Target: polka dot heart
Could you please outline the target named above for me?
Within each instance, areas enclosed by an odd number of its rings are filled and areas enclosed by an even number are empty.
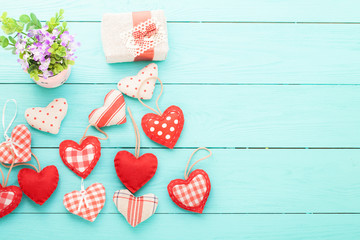
[[[39,130],[42,131],[54,134],[56,134],[59,132],[62,121],[67,114],[68,106],[67,100],[63,98],[55,99],[45,108],[38,107],[30,108],[25,111],[25,117],[30,126]]]
[[[141,83],[146,79],[150,77],[158,77],[158,67],[155,63],[151,63],[138,72],[137,76],[132,76],[121,79],[118,83],[118,89],[123,93],[131,97],[137,98],[138,90],[140,86]],[[156,79],[155,78],[153,79],[147,80],[147,82],[143,84],[141,88],[140,97],[143,99],[151,99],[152,97],[155,86]]]
[[[161,116],[156,114],[150,113],[146,114],[142,119],[142,123],[141,124],[143,129],[145,133],[151,140],[169,148],[172,150],[179,138],[183,128],[184,122],[184,116],[182,110],[178,107],[173,105],[166,109]]]

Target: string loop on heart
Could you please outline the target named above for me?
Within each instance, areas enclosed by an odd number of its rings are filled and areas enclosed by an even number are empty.
[[[138,127],[132,115],[130,108],[128,106],[128,111],[133,124],[136,138],[135,155],[136,158],[138,158],[140,154],[140,135]]]
[[[17,163],[16,165],[14,159],[11,164],[8,165],[2,162],[0,162],[0,164],[6,168],[9,168],[9,172],[11,171],[10,168],[21,166],[29,166],[33,168],[39,173],[41,170],[40,162],[39,161],[36,155],[32,152],[31,151],[31,155],[35,158],[36,162],[37,160],[38,168],[34,165],[29,163]],[[13,149],[6,145],[3,146],[5,147],[12,153],[14,152]],[[12,154],[13,160],[15,154]]]
[[[17,115],[17,103],[15,99],[8,99],[5,103],[3,108],[2,117],[2,124],[4,133],[4,137],[6,141],[1,144],[6,144],[10,146],[13,150],[15,154],[16,157],[19,156],[19,155],[15,147],[15,146],[20,147],[19,145],[12,140],[12,138],[7,135],[7,133],[9,130]],[[9,102],[13,102],[15,105],[15,112],[7,127],[5,127],[6,123],[5,118],[5,116],[7,105]],[[13,160],[15,161],[15,159],[13,156]]]
[[[81,192],[81,198],[79,204],[79,206],[77,210],[78,212],[80,211],[84,201],[84,206],[88,207],[89,206],[86,196],[86,191],[84,187],[84,180],[85,179],[81,178],[81,189],[80,194]]]
[[[140,103],[144,106],[151,110],[157,114],[161,116],[162,114],[162,113],[159,107],[158,103],[159,99],[162,94],[163,90],[163,84],[161,80],[157,77],[154,76],[152,77],[147,78],[143,81],[142,81],[140,85],[137,93],[137,97]],[[161,90],[159,95],[158,96],[156,100],[156,106],[158,110],[159,111],[157,111],[151,107],[147,105],[141,100],[140,93],[141,88],[145,82],[152,79],[156,79],[160,82],[161,86]]]
[[[196,149],[191,155],[187,163],[185,170],[184,176],[185,180],[187,179],[189,175],[191,170],[194,166],[195,165],[199,162],[208,158],[212,155],[212,151],[205,147],[199,147],[201,148]],[[210,153],[206,156],[194,162],[191,166],[188,171],[187,171],[189,164],[195,153],[199,151],[200,150],[205,150],[209,152]]]
[[[86,129],[81,139],[80,138],[79,144],[81,144],[84,139],[88,137],[95,137],[99,139],[100,140],[107,140],[109,138],[107,133],[100,129],[98,126],[89,124]],[[107,137],[103,138],[91,135],[86,135],[87,132],[91,126],[93,126],[101,133]]]

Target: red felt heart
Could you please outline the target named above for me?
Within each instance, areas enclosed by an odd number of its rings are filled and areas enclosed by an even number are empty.
[[[59,147],[60,156],[65,165],[70,168],[73,172],[84,179],[89,175],[97,163],[101,155],[101,145],[98,139],[91,136],[84,139],[80,145],[75,142],[71,140],[66,140],[62,142]]]
[[[15,186],[10,186],[3,188],[0,184],[0,218],[1,218],[7,215],[17,208],[17,207],[21,201],[22,195],[21,189],[19,187]]]
[[[155,142],[156,142],[171,149],[174,147],[179,138],[183,128],[184,122],[184,116],[182,110],[178,107],[173,105],[166,109],[161,116],[157,115],[158,114],[149,113],[143,116],[141,125],[142,125],[143,130],[148,137]]]
[[[41,205],[47,201],[50,197],[57,187],[59,179],[59,175],[56,166],[52,165],[44,168],[39,173],[32,169],[26,168],[20,170],[18,174],[18,180],[21,190],[32,200],[37,204]]]
[[[137,191],[151,179],[154,175],[157,169],[157,157],[151,153],[147,153],[137,158],[131,153],[127,151],[121,151],[116,154],[114,161],[115,169],[117,174],[122,183],[133,193]]]
[[[192,171],[187,180],[178,179],[172,180],[167,187],[171,200],[180,207],[186,210],[199,213],[202,213],[210,192],[211,186],[209,178],[207,174],[204,170],[199,169]]]

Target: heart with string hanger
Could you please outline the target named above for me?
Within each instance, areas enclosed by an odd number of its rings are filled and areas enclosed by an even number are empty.
[[[212,153],[209,149],[202,147],[195,150],[191,155],[186,166],[184,175],[184,179],[176,179],[171,181],[168,185],[167,189],[170,197],[175,204],[184,209],[190,211],[198,213],[202,213],[210,193],[211,187],[210,180],[208,175],[205,171],[201,169],[197,169],[191,172],[191,169],[199,162],[210,157]],[[209,152],[209,154],[193,163],[187,171],[190,162],[195,153],[200,150],[205,150]]]
[[[140,135],[139,130],[131,112],[130,108],[127,108],[134,127],[136,139],[135,155],[127,151],[119,151],[116,155],[114,161],[115,169],[118,176],[127,189],[118,190],[114,193],[113,200],[118,210],[125,218],[129,224],[133,227],[146,220],[154,214],[158,205],[158,197],[151,193],[139,197],[135,197],[133,194],[146,184],[156,173],[158,163],[157,158],[153,153],[147,153],[140,156]]]
[[[184,115],[180,107],[173,105],[169,107],[162,113],[160,109],[158,103],[159,99],[162,94],[163,90],[163,84],[161,80],[157,77],[150,77],[142,81],[140,85],[137,93],[137,97],[141,104],[156,113],[149,113],[144,115],[142,119],[141,125],[145,134],[153,141],[159,144],[167,147],[173,149],[177,142],[180,136],[183,129],[184,123]],[[147,81],[152,79],[156,79],[160,82],[161,86],[161,90],[159,95],[156,100],[157,110],[145,104],[141,99],[141,95],[142,87]]]

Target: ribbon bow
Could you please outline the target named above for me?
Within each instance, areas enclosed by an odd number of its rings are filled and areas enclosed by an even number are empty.
[[[6,144],[10,146],[13,150],[17,158],[19,155],[15,147],[15,146],[20,147],[19,145],[12,140],[12,138],[7,135],[7,132],[11,126],[15,119],[17,114],[17,103],[15,99],[8,99],[5,103],[5,104],[3,108],[2,118],[2,122],[4,133],[4,137],[6,141],[0,144]],[[9,126],[5,127],[5,113],[8,102],[10,102],[11,101],[15,103],[16,110],[14,115],[12,119],[8,125]]]
[[[145,37],[148,38],[152,37],[156,34],[157,30],[156,24],[154,23],[152,23],[147,26],[146,26],[145,30],[139,29],[141,30],[134,31],[132,34],[135,40],[135,43],[139,45],[142,45],[144,43],[144,39]]]
[[[81,192],[80,190],[81,198],[79,204],[78,211],[77,209],[78,213],[80,211],[82,206],[83,206],[83,202],[84,202],[84,206],[88,207],[89,206],[86,196],[87,193],[85,189],[84,190],[84,186],[83,177],[81,180]]]

